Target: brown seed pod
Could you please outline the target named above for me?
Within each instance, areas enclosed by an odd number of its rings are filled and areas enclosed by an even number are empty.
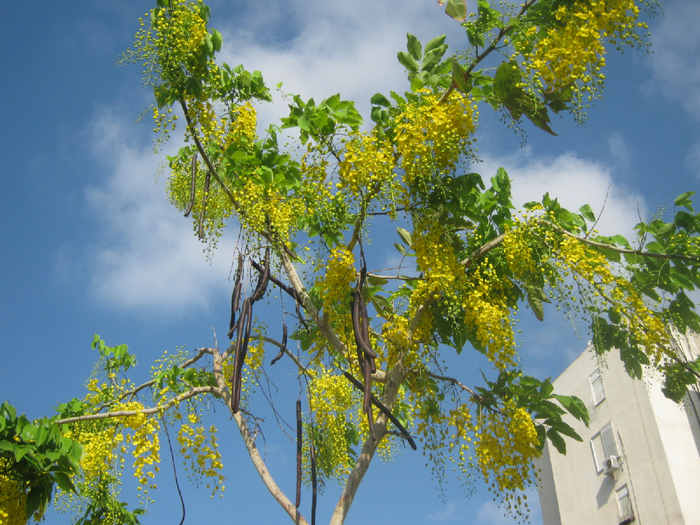
[[[188,217],[192,210],[196,193],[196,185],[197,163],[197,152],[195,152],[192,159],[191,164],[191,196],[190,201],[187,208],[184,213],[184,217]]]
[[[297,398],[296,405],[296,413],[297,435],[297,446],[296,457],[297,461],[296,484],[296,497],[295,506],[297,509],[300,505],[301,499],[302,471],[302,419],[301,400]]]

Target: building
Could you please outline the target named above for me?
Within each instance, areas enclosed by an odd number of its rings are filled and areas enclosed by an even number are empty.
[[[643,380],[633,380],[627,374],[619,357],[612,351],[601,364],[590,346],[554,381],[555,393],[577,396],[587,404],[591,419],[589,428],[572,418],[566,419],[582,438],[582,443],[567,438],[567,455],[562,455],[548,445],[539,461],[540,475],[539,491],[544,525],[617,525],[632,523],[636,525],[700,525],[700,397],[696,391],[690,392],[683,406],[666,399],[661,391],[660,381],[649,371]],[[695,336],[678,342],[687,357],[700,355],[700,338]]]

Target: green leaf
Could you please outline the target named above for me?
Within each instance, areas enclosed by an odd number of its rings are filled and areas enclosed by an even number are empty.
[[[583,422],[588,427],[590,421],[590,417],[585,405],[581,399],[575,396],[570,396],[556,395],[556,393],[553,397],[558,400],[563,407],[573,416],[578,420]]]
[[[593,222],[595,221],[595,216],[590,206],[591,205],[586,204],[579,208],[579,211],[588,221]]]
[[[689,211],[693,212],[692,203],[690,199],[695,193],[694,191],[689,191],[681,194],[675,199],[674,204],[677,207],[686,207]]]
[[[412,243],[412,238],[410,232],[409,233],[406,229],[399,227],[397,227],[397,232],[401,238],[404,243],[410,248]]]
[[[527,297],[528,303],[536,317],[539,321],[543,321],[544,317],[544,310],[542,301],[536,297],[533,296],[533,294],[528,294]]]
[[[70,476],[63,472],[55,472],[54,477],[59,488],[65,492],[72,492],[77,493],[76,489],[71,480]]]
[[[376,93],[376,94],[372,96],[371,101],[372,104],[384,107],[391,107],[391,103],[384,95],[380,93]]]
[[[494,77],[493,85],[494,93],[498,98],[504,100],[510,97],[515,92],[519,90],[517,86],[521,78],[520,72],[517,66],[512,62],[503,62],[498,68]]]
[[[465,77],[465,74],[457,60],[453,58],[452,61],[452,79],[455,85],[459,91],[465,94],[469,93],[471,91],[472,87]]]
[[[441,60],[448,48],[447,44],[443,44],[443,45],[436,48],[427,53],[423,59],[421,65],[421,70],[429,73],[433,71],[438,64],[440,64]],[[431,78],[433,77],[429,77],[425,80],[431,81],[435,84],[439,79],[439,77]]]
[[[402,245],[398,243],[393,243],[396,249],[403,255],[407,254],[406,253],[406,248]]]
[[[213,46],[214,51],[219,52],[221,49],[222,44],[223,40],[222,34],[218,31],[217,30],[213,30],[212,32],[211,39]]]
[[[433,50],[443,45],[447,36],[443,34],[430,40],[425,46],[424,52],[425,56]]]
[[[301,129],[307,132],[311,131],[310,130],[310,127],[309,122],[306,115],[301,115],[297,120],[297,126]]]
[[[445,11],[450,17],[458,21],[462,22],[466,20],[467,16],[466,0],[448,0],[447,5]]]
[[[422,47],[420,41],[413,35],[407,32],[407,48],[411,56],[417,61],[421,59],[423,55],[422,54]]]
[[[398,52],[397,55],[399,61],[408,71],[413,73],[417,73],[419,69],[419,66],[415,59],[414,60],[412,56],[405,52]]]
[[[546,434],[550,441],[561,455],[566,455],[566,444],[564,440],[555,429],[551,428],[547,430]]]

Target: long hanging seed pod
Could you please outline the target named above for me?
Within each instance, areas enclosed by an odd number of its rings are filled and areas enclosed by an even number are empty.
[[[253,303],[259,300],[263,297],[269,281],[270,267],[270,250],[268,246],[265,255],[265,259],[263,271],[260,276],[253,295],[244,300],[240,317],[238,323],[238,331],[235,349],[234,366],[234,373],[232,379],[232,395],[231,408],[233,413],[237,413],[240,407],[241,396],[242,392],[242,372],[247,351],[252,323],[252,311]]]
[[[296,460],[297,458],[296,487],[296,497],[295,506],[298,510],[301,502],[302,468],[302,419],[301,400],[297,398],[296,405],[297,443]]]
[[[241,281],[243,269],[243,257],[241,254],[238,259],[238,264],[235,276],[235,282],[232,294],[231,305],[231,310],[230,329],[227,335],[231,340],[235,327],[235,317],[239,307],[240,299],[242,288],[242,283]]]
[[[202,210],[199,219],[198,235],[199,239],[204,239],[204,225],[206,209],[207,199],[208,196],[211,177],[211,172],[207,170],[207,174],[205,180],[204,193],[202,203]]]
[[[231,409],[233,413],[237,413],[239,409],[242,384],[242,380],[241,376],[245,354],[244,347],[246,343],[246,330],[250,327],[251,311],[251,304],[249,298],[244,301],[241,311],[241,314],[238,323],[238,330],[234,354],[234,368],[231,380],[232,385],[231,390]]]
[[[281,344],[281,348],[278,354],[271,360],[270,365],[273,365],[283,357],[286,350],[286,347],[288,335],[288,331],[286,323],[285,324],[283,320],[283,335]]]
[[[190,214],[194,205],[194,203],[196,192],[196,185],[197,163],[197,152],[195,152],[192,159],[191,166],[191,196],[190,201],[187,208],[184,213],[184,217],[188,217]]]
[[[265,257],[264,261],[263,272],[260,274],[256,288],[251,298],[251,302],[256,302],[262,298],[264,294],[270,279],[270,248],[268,247],[265,252]]]
[[[310,444],[311,473],[312,481],[312,502],[311,521],[311,525],[315,525],[316,521],[317,492],[317,469],[316,460],[315,449],[313,441],[313,434]]]
[[[352,315],[353,329],[357,347],[358,359],[364,382],[364,387],[363,410],[367,415],[371,437],[376,440],[371,401],[371,374],[376,371],[375,360],[377,356],[375,352],[371,349],[371,343],[369,335],[369,321],[366,306],[362,294],[362,290],[366,273],[366,267],[363,266],[355,289],[353,292],[353,300]]]

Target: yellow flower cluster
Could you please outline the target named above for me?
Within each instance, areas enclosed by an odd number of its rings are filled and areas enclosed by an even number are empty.
[[[331,315],[334,310],[338,309],[342,312],[350,312],[349,308],[350,304],[349,302],[350,292],[357,278],[357,274],[354,265],[354,256],[347,248],[340,246],[332,249],[326,261],[325,272],[321,277],[319,281],[320,289],[322,290],[324,311]]]
[[[154,9],[151,13],[151,28],[156,33],[153,37],[153,44],[159,52],[158,57],[160,66],[164,75],[182,75],[181,68],[189,68],[191,73],[200,70],[201,66],[197,67],[198,58],[207,33],[206,22],[202,19],[197,3],[193,3],[187,0],[173,0],[169,9]],[[147,36],[144,30],[138,34]]]
[[[180,446],[181,453],[186,462],[185,466],[188,471],[188,478],[197,485],[201,484],[205,477],[206,488],[212,488],[212,498],[218,491],[221,497],[225,488],[223,484],[225,479],[222,473],[223,465],[216,435],[216,427],[212,426],[206,431],[195,414],[188,414],[188,423],[183,423],[179,430],[177,439]]]
[[[466,326],[473,327],[477,339],[486,350],[487,357],[500,370],[504,370],[514,365],[517,354],[513,331],[513,322],[510,308],[508,304],[509,283],[498,277],[493,265],[485,258],[484,261],[473,268],[468,285],[462,298],[462,307],[464,311],[464,322]]]
[[[403,358],[405,367],[416,366],[420,361],[419,346],[415,339],[410,337],[410,321],[405,317],[397,315],[390,320],[385,322],[382,326],[382,337],[387,357],[388,368],[392,368],[399,359]]]
[[[614,44],[628,45],[638,43],[638,37],[634,31],[638,28],[647,26],[636,21],[639,11],[634,0],[593,0],[582,2],[575,2],[568,9],[565,5],[560,6],[554,17],[561,22],[561,26],[548,29],[546,35],[540,38],[531,52],[524,53],[526,71],[537,79],[544,92],[570,87],[576,91],[587,92],[591,95],[601,90],[604,79],[601,69],[605,64],[605,40],[609,40]]]
[[[474,427],[475,437],[475,453],[478,467],[487,483],[491,483],[491,488],[500,493],[505,500],[512,498],[515,491],[522,491],[534,481],[532,470],[532,460],[540,455],[537,449],[539,442],[536,429],[531,417],[524,408],[516,407],[512,400],[508,400],[500,412],[490,412],[480,415],[478,425]]]
[[[355,398],[352,385],[342,376],[335,374],[321,365],[317,375],[310,380],[308,398],[310,411],[313,418],[313,438],[319,475],[324,479],[342,481],[352,468],[354,460],[350,455],[349,429],[358,425],[357,408],[361,403]],[[304,446],[305,482],[311,482],[308,441],[311,437],[310,432],[311,428],[307,425],[307,438]]]
[[[340,165],[339,177],[340,181],[339,188],[343,188],[351,195],[356,198],[364,195],[378,193],[382,185],[393,180],[393,148],[373,135],[358,132],[353,134],[350,141],[345,145],[344,158]]]
[[[196,166],[197,174],[195,184],[195,195],[191,212],[193,219],[193,229],[197,234],[202,216],[204,216],[203,231],[204,237],[211,248],[215,248],[221,235],[226,222],[233,212],[233,204],[214,180],[210,181],[209,190],[206,194],[206,203],[203,207],[205,192],[205,181],[208,168],[200,159]],[[179,155],[170,159],[170,175],[167,185],[167,190],[170,202],[181,211],[187,210],[190,203],[192,187],[191,158],[187,159]]]
[[[453,247],[448,241],[444,225],[435,220],[426,220],[417,224],[412,237],[412,245],[417,257],[417,263],[425,275],[424,283],[425,293],[427,298],[437,299],[442,295],[444,299],[456,301],[458,297],[457,282],[464,278],[465,273],[463,268],[458,260]]]
[[[86,425],[81,425],[68,436],[80,442],[83,447],[83,454],[80,465],[85,482],[89,484],[98,480],[104,473],[115,469],[118,453],[117,448],[121,445],[123,438],[122,434],[112,427],[100,428],[96,425],[90,425],[91,429]]]
[[[7,465],[4,460],[0,459],[0,525],[25,525],[28,521],[25,510],[27,496],[26,492],[18,481],[13,479],[6,474]]]
[[[216,71],[216,67],[211,60],[203,62],[201,59],[207,33],[206,21],[202,18],[202,0],[194,2],[187,0],[173,0],[169,8],[155,8],[150,13],[150,27],[146,27],[144,20],[140,19],[141,28],[137,32],[133,50],[129,49],[123,56],[122,62],[134,61],[144,63],[144,82],[158,89],[164,87],[182,92],[186,79],[191,76],[202,78],[207,70]],[[152,114],[156,125],[155,131],[161,134],[160,142],[167,140],[169,132],[175,129],[175,121],[177,117],[172,115],[171,111],[163,112],[156,108]]]
[[[565,278],[570,274],[576,279],[580,286],[586,286],[593,292],[588,295],[600,301],[598,306],[601,311],[610,306],[620,316],[622,325],[628,329],[635,344],[642,348],[657,365],[670,345],[663,320],[651,310],[629,280],[614,276],[610,261],[598,251],[571,237],[566,237],[558,244],[558,265],[561,269]]]
[[[513,225],[507,226],[502,245],[508,269],[511,271],[515,279],[530,281],[540,270],[536,261],[534,247],[537,245],[536,236],[539,231],[535,232],[540,226],[540,222],[535,220],[531,220],[529,215],[522,219],[516,216],[513,220]]]
[[[156,417],[139,413],[124,419],[123,423],[126,428],[130,429],[134,432],[126,436],[126,442],[133,446],[132,454],[134,458],[134,475],[137,479],[139,484],[138,489],[145,494],[151,488],[156,488],[152,481],[159,470],[160,457],[159,453],[160,449],[159,439],[160,425]],[[118,409],[139,411],[145,408],[140,402],[132,401],[119,406]]]
[[[406,181],[410,190],[423,189],[438,175],[451,171],[470,143],[470,136],[475,130],[475,112],[473,107],[459,92],[453,92],[442,104],[438,95],[421,89],[419,102],[407,104],[398,120],[396,144],[397,150],[403,160],[401,165],[404,170]]]
[[[290,197],[285,197],[276,187],[270,187],[248,175],[241,185],[231,190],[238,204],[239,218],[243,227],[247,229],[249,233],[258,233],[267,232],[270,226],[277,235],[277,240],[287,243],[296,228],[296,221],[302,207],[297,199]]]
[[[257,342],[253,345],[251,341],[246,354],[245,365],[242,378],[243,384],[242,389],[243,395],[251,393],[251,389],[255,388],[258,384],[257,376],[258,372],[263,365],[264,359],[264,345],[262,341]],[[253,331],[258,337],[262,337],[262,330],[260,326],[256,326]]]

